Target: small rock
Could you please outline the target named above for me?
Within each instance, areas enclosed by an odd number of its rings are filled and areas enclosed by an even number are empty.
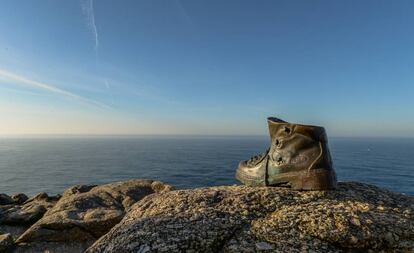
[[[9,196],[6,194],[0,194],[0,205],[5,205],[14,204],[14,200]]]
[[[90,191],[93,188],[97,186],[98,185],[76,185],[69,188],[70,189],[65,190],[64,195],[64,197],[68,197],[68,196],[76,194],[83,193]]]
[[[146,253],[150,251],[150,247],[147,245],[144,245],[140,246],[140,247],[137,252],[138,253]]]
[[[255,245],[257,249],[258,250],[260,251],[273,250],[274,247],[270,244],[266,242],[257,242]]]
[[[12,234],[6,233],[8,234],[4,234],[0,235],[0,252],[7,252],[7,250],[11,249],[11,246],[12,248],[14,241],[13,243],[13,239],[11,235]]]
[[[394,235],[394,241],[399,241],[399,236],[398,235]]]
[[[392,234],[391,232],[387,232],[385,235],[385,237],[384,237],[386,241],[390,244],[393,244],[394,243],[394,239]]]
[[[36,195],[29,199],[29,201],[34,200],[44,200],[49,198],[47,197],[49,197],[47,193],[43,192],[37,194]]]
[[[354,217],[353,218],[352,217],[350,221],[353,225],[357,226],[360,226],[361,224],[359,219]]]
[[[358,242],[358,238],[353,235],[351,235],[350,240],[351,244],[357,244]]]
[[[19,194],[15,194],[11,196],[11,197],[15,203],[15,204],[19,204],[19,205],[24,203],[24,202],[28,200],[28,199],[27,195],[26,195],[22,193],[17,193]]]

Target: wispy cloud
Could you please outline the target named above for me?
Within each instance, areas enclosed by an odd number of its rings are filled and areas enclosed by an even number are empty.
[[[96,25],[95,20],[94,10],[93,5],[93,0],[82,0],[81,4],[83,12],[86,17],[87,21],[87,25],[88,27],[91,31],[94,37],[95,43],[95,52],[97,52],[99,44],[98,34]]]
[[[113,95],[111,91],[111,89],[109,83],[107,79],[104,80],[108,93],[109,92],[111,99],[112,104],[114,104],[114,100]]]
[[[175,2],[177,5],[181,13],[184,17],[187,22],[192,26],[194,26],[194,22],[193,21],[184,7],[184,6],[180,0],[176,0]]]
[[[86,98],[76,94],[56,87],[52,85],[41,82],[35,81],[28,78],[8,71],[0,68],[0,78],[16,83],[34,88],[43,90],[59,95],[85,103],[89,105],[105,108],[111,108],[104,104],[94,100]]]

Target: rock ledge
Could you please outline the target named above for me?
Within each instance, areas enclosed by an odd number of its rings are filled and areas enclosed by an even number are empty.
[[[288,189],[272,187],[255,188],[243,186],[226,186],[173,191],[146,197],[134,205],[120,223],[92,245],[86,252],[90,253],[101,252],[307,252],[311,251],[322,252],[376,252],[383,250],[391,252],[414,252],[414,198],[362,183],[340,183],[337,191],[292,191]]]
[[[0,194],[0,252],[14,249],[15,253],[43,252],[58,253],[138,252],[142,253],[149,252],[291,252],[414,252],[414,197],[395,193],[371,185],[354,182],[340,183],[336,191],[295,191],[285,188],[269,187],[226,186],[201,188],[175,191],[170,186],[158,181],[138,179],[101,185],[80,185],[69,188],[61,195],[51,197],[43,192],[29,199],[23,194],[11,196]]]

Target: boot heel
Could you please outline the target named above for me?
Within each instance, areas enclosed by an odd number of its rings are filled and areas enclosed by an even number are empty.
[[[333,170],[321,169],[313,169],[306,172],[301,175],[290,181],[291,187],[292,189],[303,190],[331,190],[336,188],[336,175]]]

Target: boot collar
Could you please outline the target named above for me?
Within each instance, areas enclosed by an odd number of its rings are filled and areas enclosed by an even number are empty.
[[[291,134],[295,132],[298,133],[304,134],[308,136],[312,136],[313,140],[318,140],[322,142],[327,142],[327,138],[325,129],[323,127],[314,125],[306,125],[300,124],[290,123],[278,118],[274,117],[269,117],[267,118],[268,122],[270,135],[272,139],[276,133],[281,128],[285,129],[286,134]]]

